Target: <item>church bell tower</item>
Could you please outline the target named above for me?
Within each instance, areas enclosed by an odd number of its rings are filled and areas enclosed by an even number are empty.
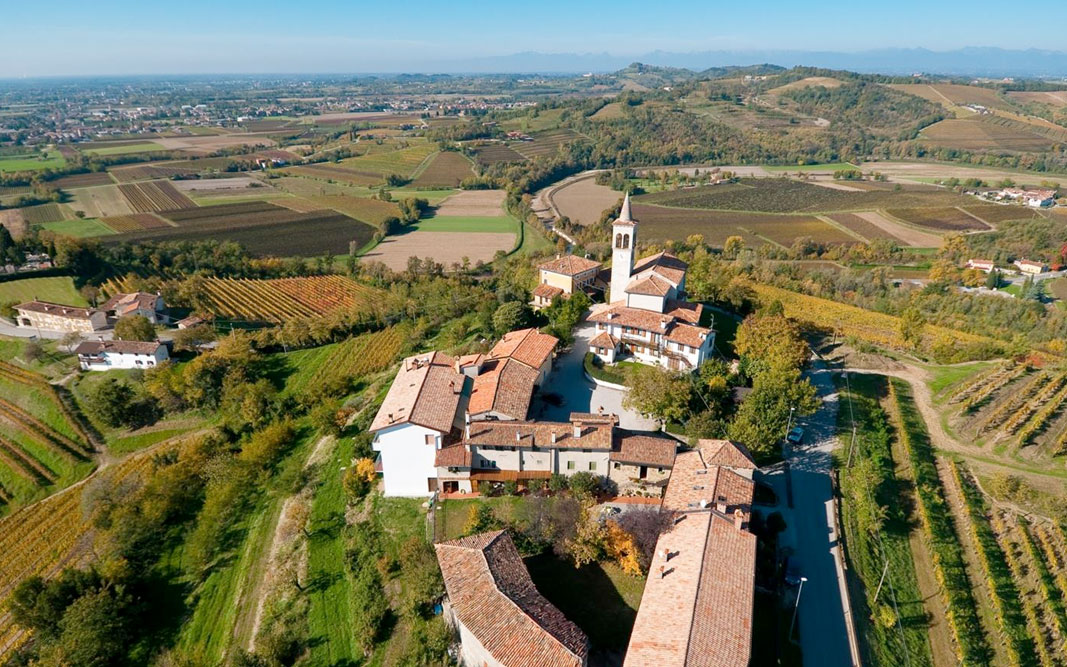
[[[613,303],[626,300],[625,289],[630,280],[634,264],[634,252],[636,243],[637,221],[632,218],[630,197],[628,192],[624,198],[618,219],[614,221],[612,228],[612,248],[613,246],[610,286],[609,302]]]

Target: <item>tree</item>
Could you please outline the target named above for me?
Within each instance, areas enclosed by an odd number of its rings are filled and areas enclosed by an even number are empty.
[[[908,307],[901,315],[899,326],[899,334],[901,339],[904,344],[913,349],[918,349],[921,344],[925,325],[925,319],[917,308],[913,307]]]
[[[216,340],[216,334],[212,326],[205,323],[174,331],[172,338],[175,349],[181,351],[196,351],[201,346],[212,341]]]
[[[997,289],[1000,285],[1001,279],[1001,275],[999,271],[994,269],[995,270],[990,271],[986,278],[985,283],[986,288],[991,289]]]
[[[128,610],[132,603],[129,597],[115,589],[103,588],[84,595],[76,600],[67,608],[59,625],[60,634],[56,642],[43,648],[41,654],[41,665],[82,665],[88,667],[103,667],[118,663],[128,650],[129,623]]]
[[[83,340],[81,333],[76,331],[72,331],[65,334],[60,340],[60,345],[64,347],[69,351],[73,351]]]
[[[139,315],[128,315],[119,318],[114,327],[114,336],[120,340],[129,341],[152,341],[156,340],[156,334],[154,326],[146,317]]]
[[[494,330],[498,335],[502,335],[508,332],[525,327],[528,324],[530,315],[530,307],[526,303],[518,301],[509,301],[499,306],[494,313],[492,319]]]
[[[689,380],[681,374],[657,367],[637,365],[627,369],[626,381],[630,389],[624,397],[624,406],[649,415],[663,422],[681,421],[688,413],[688,406],[691,395],[691,385]]]
[[[129,382],[113,377],[106,377],[98,384],[87,391],[86,406],[91,414],[105,424],[112,427],[127,426],[132,427],[146,425],[155,421],[159,416],[159,406],[154,398],[140,394]]]
[[[44,349],[41,344],[34,340],[29,340],[23,345],[22,354],[23,359],[28,362],[33,362],[38,360],[44,355]]]
[[[799,368],[776,367],[758,375],[754,382],[752,390],[742,403],[728,429],[729,438],[742,442],[759,455],[769,455],[783,439],[792,409],[794,417],[810,414],[818,407],[817,392],[808,380],[802,377]]]
[[[351,502],[359,499],[366,495],[377,478],[374,461],[369,458],[361,458],[347,468],[342,480],[343,486]]]
[[[588,499],[592,497],[599,485],[596,476],[589,472],[585,471],[581,471],[574,474],[569,477],[569,487],[574,496],[580,499]]]
[[[741,357],[743,366],[750,377],[754,377],[768,368],[775,366],[799,368],[806,362],[810,354],[808,346],[801,334],[799,326],[795,321],[782,315],[770,313],[766,314],[755,314],[747,316],[736,332],[734,343],[735,352]]]
[[[604,544],[607,555],[615,561],[625,573],[635,577],[643,574],[639,558],[639,552],[634,537],[622,528],[616,520],[607,520],[605,524],[605,531]]]
[[[729,259],[736,259],[745,248],[744,239],[740,236],[733,235],[726,238],[723,249],[723,255]]]
[[[471,506],[468,512],[468,516],[463,531],[464,535],[471,535],[493,530],[498,528],[499,522],[495,516],[490,505],[486,503],[478,502]]]

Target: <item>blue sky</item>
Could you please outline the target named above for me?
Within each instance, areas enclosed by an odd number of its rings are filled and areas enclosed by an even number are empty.
[[[534,51],[545,53],[608,53],[625,57],[661,50],[670,52],[776,50],[856,51],[892,47],[923,47],[940,51],[967,46],[1052,49],[1067,49],[1060,21],[1061,2],[1030,0],[1016,5],[1029,17],[1049,16],[1051,20],[1003,20],[1012,5],[981,0],[867,2],[684,0],[669,2],[618,0],[607,2],[544,0],[539,2],[427,1],[379,2],[328,0],[235,0],[159,2],[155,0],[0,0],[4,57],[0,59],[0,77],[57,75],[161,73],[441,71],[449,61]]]

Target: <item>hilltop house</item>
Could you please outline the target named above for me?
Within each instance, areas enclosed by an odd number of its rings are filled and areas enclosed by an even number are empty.
[[[1037,275],[1045,272],[1048,270],[1048,266],[1044,262],[1022,259],[1012,263],[1019,269],[1021,273],[1029,275]]]
[[[117,369],[141,369],[154,367],[169,359],[168,347],[159,341],[149,342],[112,340],[113,341],[86,341],[79,344],[74,351],[78,358],[81,370],[102,371]]]
[[[613,259],[610,284],[610,304],[595,311],[588,319],[596,324],[596,334],[590,342],[590,351],[609,364],[626,355],[642,363],[662,366],[674,370],[694,370],[710,356],[714,343],[715,331],[699,325],[704,306],[684,301],[687,264],[669,253],[663,252],[643,259],[635,265],[634,258],[638,224],[632,217],[630,201],[628,194],[624,199],[619,218],[613,224]]]
[[[91,333],[105,328],[108,324],[106,313],[102,310],[70,306],[35,300],[17,305],[13,308],[17,312],[16,322],[19,327],[62,332]]]
[[[448,596],[444,603],[444,618],[459,636],[461,647],[459,663],[466,666],[523,667],[530,665],[560,667],[583,667],[588,663],[589,643],[585,634],[538,592],[509,534],[505,531],[494,531],[436,544],[435,549]]]
[[[160,322],[160,316],[165,306],[163,298],[159,295],[140,292],[120,293],[114,295],[100,307],[111,318],[116,319],[131,315],[139,315],[144,317],[154,324]]]
[[[625,657],[624,667],[700,666],[747,667],[751,652],[755,583],[756,536],[748,530],[754,493],[753,473],[757,467],[744,445],[724,440],[700,440],[696,448],[678,455],[662,503],[662,509],[674,513],[674,524],[659,537]]]
[[[1052,206],[1055,202],[1056,191],[1048,189],[1033,189],[1005,188],[998,193],[994,198],[998,200],[1009,199],[1020,202],[1027,206],[1034,208],[1040,208]]]
[[[512,481],[528,483],[548,479],[552,474],[572,475],[578,472],[587,472],[613,479],[621,490],[635,485],[661,483],[669,478],[677,447],[675,439],[658,435],[637,433],[618,428],[618,419],[613,415],[572,413],[569,422],[489,421],[468,421],[458,442],[438,450],[436,458],[438,487],[442,492],[473,492],[481,481],[498,482]]]
[[[536,310],[549,306],[556,296],[568,297],[575,292],[590,289],[602,266],[600,262],[571,255],[564,255],[539,265],[539,284],[533,291],[533,300],[531,304]]]

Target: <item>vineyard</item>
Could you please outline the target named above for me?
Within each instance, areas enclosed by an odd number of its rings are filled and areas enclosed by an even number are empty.
[[[337,382],[360,378],[386,369],[393,363],[403,350],[411,329],[404,325],[398,325],[378,332],[364,334],[340,343],[295,352],[288,354],[288,364],[297,370],[286,380],[286,392],[297,397],[314,388],[334,386]]]
[[[471,162],[463,154],[453,151],[442,151],[433,157],[429,164],[417,176],[412,184],[417,187],[429,187],[436,186],[457,187],[463,179],[473,175]]]
[[[15,624],[7,608],[6,601],[18,583],[32,576],[53,576],[65,567],[83,565],[91,560],[91,517],[84,515],[82,503],[83,484],[21,509],[0,520],[0,552],[5,556],[0,562],[0,662],[29,638],[27,633]],[[131,457],[97,474],[106,477],[107,484],[114,486],[133,475],[138,475],[153,465],[153,456],[145,453]]]
[[[0,501],[11,504],[39,498],[47,487],[65,486],[77,480],[91,469],[91,439],[81,422],[54,387],[41,376],[6,362],[0,362],[0,442]]]
[[[153,179],[169,178],[179,175],[190,175],[195,174],[197,170],[193,168],[162,165],[139,165],[116,168],[110,171],[115,180],[122,183]]]
[[[750,284],[753,290],[763,303],[780,302],[787,316],[809,324],[819,329],[846,337],[853,337],[880,347],[910,352],[900,337],[900,318],[763,284]],[[925,325],[919,350],[939,361],[957,362],[995,357],[1003,353],[1002,344],[992,339],[933,325]]]
[[[222,318],[259,322],[283,323],[296,317],[317,317],[339,310],[374,311],[382,296],[382,291],[362,285],[342,276],[331,275],[299,278],[288,278],[267,280],[210,278],[205,285],[206,298],[212,313]]]
[[[918,226],[939,231],[959,231],[988,229],[987,225],[957,207],[937,207],[935,208],[900,208],[886,209],[885,213],[904,222]]]
[[[66,216],[60,205],[54,204],[45,204],[23,208],[21,212],[23,218],[27,224],[36,225],[65,220]]]
[[[196,206],[190,199],[181,193],[170,183],[166,181],[153,181],[138,183],[125,183],[118,186],[119,190],[128,201],[132,209],[138,213],[149,213],[163,211],[170,211]]]
[[[979,446],[991,448],[998,454],[1007,450],[1030,459],[1051,457],[1067,453],[1067,369],[1034,369],[1026,362],[1002,362],[948,389],[946,401],[950,423],[963,437]]]

